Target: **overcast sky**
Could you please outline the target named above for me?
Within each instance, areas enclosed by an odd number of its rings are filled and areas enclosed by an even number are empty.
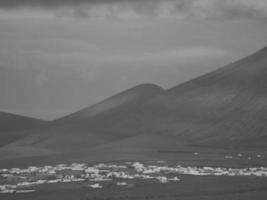
[[[53,119],[93,104],[123,90],[142,83],[156,83],[164,88],[168,88],[244,57],[267,45],[267,0],[261,0],[0,0],[0,110],[46,119]]]

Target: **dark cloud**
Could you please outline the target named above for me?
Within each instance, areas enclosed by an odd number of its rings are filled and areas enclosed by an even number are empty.
[[[231,2],[229,1],[222,2],[218,3],[218,9],[221,13],[217,16],[225,19],[244,19],[259,20],[266,23],[267,21],[267,1],[265,0],[250,0],[252,1],[244,0],[236,0]]]
[[[117,18],[126,17],[141,17],[145,16],[160,17],[187,17],[205,19],[230,20],[241,20],[239,19],[257,20],[263,22],[267,21],[267,0],[0,0],[0,8],[5,9],[31,8],[52,9],[60,9],[60,12],[64,15],[82,18],[91,17],[119,17]]]
[[[54,8],[62,6],[77,6],[87,4],[105,4],[109,3],[134,2],[142,2],[153,1],[153,0],[108,0],[0,0],[0,7],[5,8],[11,8],[30,7],[50,8]],[[154,3],[155,2],[159,0],[154,0]]]

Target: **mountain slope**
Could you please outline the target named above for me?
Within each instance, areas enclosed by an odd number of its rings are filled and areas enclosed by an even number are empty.
[[[101,102],[64,117],[57,120],[54,122],[60,122],[64,123],[69,122],[74,123],[82,120],[86,120],[89,118],[95,117],[106,113],[118,108],[118,107],[122,108],[123,107],[128,108],[136,106],[146,100],[159,93],[163,91],[159,86],[152,84],[142,84],[137,86],[120,93],[113,96]]]
[[[131,130],[143,121],[134,116],[134,112],[144,103],[149,99],[158,94],[164,92],[161,88],[152,84],[143,84],[140,85],[113,96],[97,104],[81,110],[68,116],[58,119],[30,132],[28,136],[17,141],[8,146],[29,146],[44,149],[51,149],[59,152],[74,151],[79,151],[79,150],[95,146],[112,141],[118,140],[132,135],[130,134],[137,134],[136,131],[129,132],[117,127],[121,124],[127,124],[127,127],[132,126]]]
[[[25,135],[23,131],[36,127],[44,123],[44,121],[24,116],[9,113],[5,112],[0,112],[0,146],[6,145],[7,144]]]
[[[185,83],[172,88],[166,91],[164,95],[160,95],[156,98],[152,99],[146,106],[147,119],[154,117],[156,127],[152,128],[158,132],[170,134],[194,143],[208,145],[237,146],[241,145],[252,146],[257,146],[257,142],[253,144],[252,140],[257,141],[266,140],[267,134],[267,48],[265,48],[246,58]]]

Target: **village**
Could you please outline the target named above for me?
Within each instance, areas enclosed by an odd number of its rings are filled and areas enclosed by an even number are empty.
[[[176,182],[180,181],[179,175],[216,176],[244,176],[267,177],[267,168],[263,167],[237,168],[211,167],[206,166],[202,167],[182,166],[181,165],[169,166],[163,161],[151,161],[147,162],[122,162],[118,164],[114,163],[102,163],[94,165],[90,165],[85,163],[59,164],[54,166],[49,166],[49,165],[41,167],[31,166],[24,169],[17,168],[5,169],[0,169],[0,193],[15,193],[34,192],[34,186],[45,184],[67,183],[76,182],[87,182],[89,188],[100,189],[104,186],[102,183],[110,181],[121,187],[133,187],[134,185],[126,181],[131,180],[152,180],[161,183]]]

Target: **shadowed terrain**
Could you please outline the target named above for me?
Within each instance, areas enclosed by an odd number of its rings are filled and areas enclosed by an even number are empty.
[[[0,112],[0,146],[3,146],[23,136],[25,136],[25,132],[23,132],[23,131],[34,128],[40,125],[45,123],[45,122],[41,120],[28,117],[9,113],[5,112]]]
[[[33,193],[15,194],[2,194],[3,199],[18,200],[24,200],[33,199],[40,200],[61,199],[68,200],[79,199],[83,200],[98,199],[104,200],[108,199],[113,200],[121,199],[142,200],[152,200],[156,199],[177,200],[177,199],[194,200],[198,199],[203,200],[226,200],[224,199],[235,200],[239,199],[246,200],[256,199],[259,200],[265,200],[266,196],[266,181],[262,179],[248,179],[241,177],[218,177],[206,177],[184,176],[183,175],[184,181],[176,183],[159,184],[154,182],[146,183],[137,183],[134,188],[123,187],[119,187],[114,184],[110,184],[102,189],[90,189],[83,183],[77,184],[59,185],[55,188],[54,183],[51,187],[47,186],[39,189],[39,191]]]

